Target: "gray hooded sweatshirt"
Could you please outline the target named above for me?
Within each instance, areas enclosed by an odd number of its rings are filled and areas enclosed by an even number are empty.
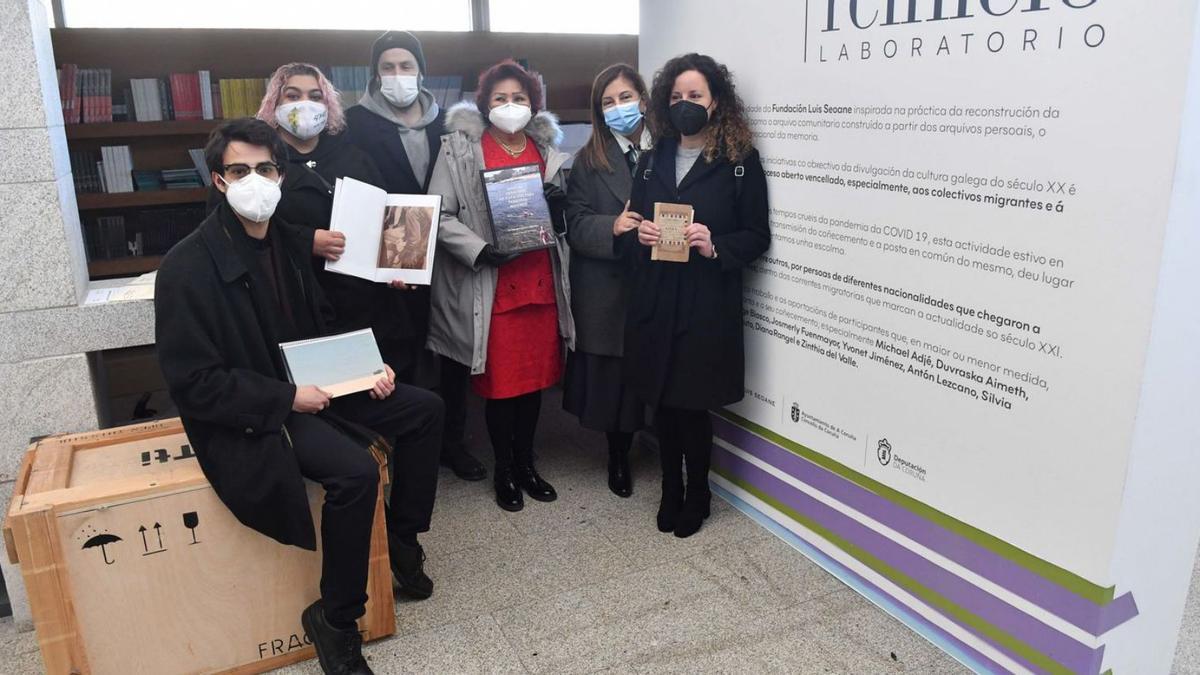
[[[415,126],[407,126],[397,115],[393,107],[381,93],[377,84],[372,84],[371,88],[360,99],[359,104],[371,112],[396,125],[409,161],[417,180],[423,182],[428,174],[431,158],[428,137],[424,129],[438,117],[440,109],[431,92],[422,88],[415,103],[421,105],[424,113]]]

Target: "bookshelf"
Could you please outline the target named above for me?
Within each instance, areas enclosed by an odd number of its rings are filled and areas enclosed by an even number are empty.
[[[165,189],[139,192],[113,193],[82,193],[77,195],[78,206],[82,210],[114,209],[164,205],[172,205],[205,202],[208,196],[208,188],[198,188],[194,189]]]
[[[139,29],[88,29],[54,28],[51,35],[56,62],[108,70],[114,94],[127,88],[131,79],[169,77],[171,73],[193,73],[201,69],[210,71],[212,84],[224,79],[267,78],[279,64],[303,60],[326,68],[337,65],[364,65],[376,31]],[[432,75],[460,75],[464,90],[472,90],[480,72],[505,57],[524,58],[547,79],[548,106],[564,123],[588,122],[590,85],[597,71],[614,62],[637,63],[637,36],[566,35],[478,32],[418,32]],[[70,151],[98,151],[102,146],[129,145],[133,168],[144,172],[192,167],[187,150],[202,147],[208,135],[223,119],[67,124],[65,130]],[[77,200],[84,228],[95,228],[98,218],[128,216],[132,231],[142,231],[147,238],[170,229],[156,221],[157,210],[201,208],[208,195],[206,188],[112,193],[78,193]],[[157,269],[162,255],[147,255],[91,260],[88,267],[92,279],[134,275]]]
[[[102,278],[133,276],[143,274],[157,270],[164,256],[137,256],[131,257],[90,261],[88,265],[89,274],[93,279]]]
[[[65,125],[66,136],[69,141],[89,139],[117,140],[148,137],[177,136],[206,136],[224,120],[184,120],[182,121],[126,122],[114,122]]]

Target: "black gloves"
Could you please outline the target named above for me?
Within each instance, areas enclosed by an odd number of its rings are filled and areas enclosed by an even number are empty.
[[[554,231],[558,234],[565,234],[566,230],[566,218],[565,213],[567,202],[567,197],[565,192],[560,187],[547,183],[544,186],[544,196],[547,203]]]
[[[484,248],[481,250],[476,259],[475,264],[478,267],[486,266],[499,267],[513,260],[519,256],[512,254],[505,254],[500,252],[491,244],[485,244]]]

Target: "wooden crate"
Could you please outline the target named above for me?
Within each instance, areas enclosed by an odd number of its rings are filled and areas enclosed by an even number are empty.
[[[220,501],[201,472],[178,419],[43,440],[30,448],[22,465],[3,531],[9,558],[20,565],[46,670],[49,674],[170,673],[258,673],[315,656],[300,623],[300,611],[319,596],[320,554],[278,543],[240,524]],[[386,469],[380,457],[382,477],[372,536],[367,612],[358,625],[366,640],[394,634],[395,620],[382,497]],[[323,491],[310,482],[309,495],[314,518],[318,524]]]

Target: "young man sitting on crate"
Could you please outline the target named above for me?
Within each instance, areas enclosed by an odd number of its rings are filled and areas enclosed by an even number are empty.
[[[435,495],[443,419],[442,400],[428,391],[395,383],[391,367],[371,391],[333,399],[315,386],[289,384],[278,344],[324,334],[328,310],[309,264],[310,246],[295,227],[271,217],[280,196],[281,168],[286,151],[275,130],[260,120],[247,118],[230,121],[213,132],[205,150],[215,186],[226,196],[224,202],[190,235],[168,252],[158,273],[155,299],[158,357],[165,377],[203,471],[222,500],[242,523],[283,543],[314,550],[317,542],[303,478],[319,482],[326,491],[321,524],[322,560],[320,599],[303,612],[302,621],[326,673],[371,673],[362,655],[356,620],[364,614],[372,524],[380,469],[368,448],[376,433],[394,446],[394,480],[387,515],[392,570],[402,593],[419,598],[430,597],[433,585],[422,569],[423,553],[415,536],[428,530]]]

